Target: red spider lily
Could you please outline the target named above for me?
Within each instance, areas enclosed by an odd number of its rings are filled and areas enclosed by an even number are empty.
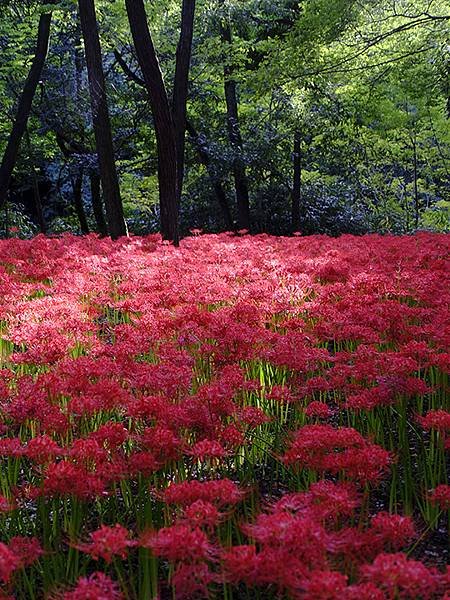
[[[178,504],[185,506],[192,504],[199,500],[211,503],[220,508],[227,505],[233,505],[239,503],[243,498],[245,494],[235,483],[228,479],[223,479],[219,480],[203,481],[193,480],[170,484],[160,495],[164,502],[171,504]]]
[[[317,275],[316,276],[317,280],[323,283],[329,283],[344,282],[348,279],[350,272],[348,265],[343,265],[339,263],[334,263],[330,261],[324,264],[316,271]]]
[[[407,545],[415,537],[416,533],[412,518],[408,516],[394,515],[384,512],[380,512],[373,517],[371,521],[371,529],[372,545],[380,545],[384,546],[389,545],[392,549],[397,550]]]
[[[56,458],[61,456],[66,452],[61,448],[48,435],[44,435],[33,438],[28,442],[23,450],[23,455],[32,460],[40,464],[50,462]]]
[[[254,524],[242,526],[243,531],[259,543],[268,548],[283,555],[287,552],[291,552],[306,568],[315,569],[325,568],[326,563],[326,554],[329,543],[329,536],[322,525],[313,520],[309,516],[295,515],[284,512],[278,512],[271,514],[262,514],[258,516]]]
[[[422,598],[427,599],[433,597],[439,586],[439,576],[436,570],[428,568],[420,562],[415,560],[409,559],[402,553],[394,554],[380,554],[371,565],[364,565],[361,569],[362,577],[378,586],[385,593],[385,597],[391,599],[401,598],[410,599]]]
[[[179,523],[169,527],[162,528],[157,531],[148,531],[143,533],[140,537],[138,544],[143,547],[150,549],[157,556],[161,556],[170,561],[183,561],[188,563],[199,562],[212,559],[216,552],[214,546],[210,543],[206,534],[199,527],[193,527],[184,523]]]
[[[4,438],[0,440],[0,456],[7,457],[14,457],[16,458],[22,456],[24,452],[24,449],[20,438]]]
[[[49,433],[63,433],[67,431],[68,425],[67,417],[58,406],[52,404],[49,400],[47,391],[41,388],[39,384],[39,380],[34,381],[28,376],[23,376],[17,382],[17,389],[2,406],[2,412],[6,418],[10,419],[19,426],[28,420],[32,420],[39,424],[42,431]]]
[[[280,559],[280,551],[270,549],[258,551],[255,545],[239,545],[222,551],[221,557],[222,561],[222,573],[225,581],[235,584],[244,583],[250,587],[273,584],[277,585],[280,589],[284,587],[285,568],[290,568],[292,573],[294,570],[294,557],[290,557],[287,551],[284,557],[285,561],[283,565]],[[271,560],[272,568],[268,570],[264,568]]]
[[[15,554],[19,561],[19,567],[25,567],[32,564],[42,556],[44,552],[38,539],[34,537],[30,538],[21,536],[14,536],[10,541],[8,545],[10,550]]]
[[[78,416],[82,415],[86,416],[95,414],[102,411],[106,411],[125,406],[130,402],[130,393],[122,387],[119,382],[103,378],[95,383],[90,383],[84,387],[82,394],[73,396],[69,403],[68,408],[69,412]]]
[[[185,239],[175,253],[156,236],[111,242],[94,237],[0,241],[0,310],[1,332],[0,409],[0,519],[8,542],[0,548],[0,577],[7,593],[23,598],[30,583],[46,596],[59,587],[69,599],[122,597],[118,586],[101,573],[83,577],[74,590],[64,589],[66,577],[79,578],[90,557],[77,561],[65,541],[79,530],[84,517],[93,533],[76,546],[94,558],[114,562],[140,543],[150,551],[136,551],[126,565],[116,565],[124,595],[140,595],[142,582],[165,594],[170,583],[175,597],[221,595],[220,583],[231,587],[230,596],[252,595],[345,600],[380,600],[428,596],[419,579],[428,578],[435,598],[444,596],[450,574],[436,572],[400,553],[415,537],[412,519],[383,512],[371,513],[379,497],[383,507],[391,494],[396,510],[423,508],[422,488],[436,486],[425,498],[445,510],[449,506],[447,485],[437,485],[445,456],[434,434],[418,439],[410,417],[430,406],[434,408],[416,421],[448,443],[445,372],[449,366],[446,298],[448,237],[422,234],[405,237],[390,236],[281,238],[210,235]],[[122,525],[103,526],[103,519],[137,524],[151,518],[155,529],[140,534],[138,544]],[[18,531],[29,537],[39,530],[50,577],[43,577],[41,566],[24,573],[20,571],[43,552],[33,537],[12,538]],[[439,532],[445,516],[435,509],[426,521]],[[409,471],[424,478],[421,485],[401,481]],[[389,480],[390,452],[397,453],[398,468]],[[273,464],[279,453],[296,472]],[[234,481],[250,481],[245,491]],[[385,480],[373,497],[371,487]]]
[[[396,400],[391,390],[382,386],[376,386],[368,389],[361,389],[358,393],[348,396],[343,406],[346,408],[357,411],[363,410],[365,411],[369,411],[379,406],[385,406],[391,404]]]
[[[431,502],[436,504],[445,510],[450,508],[450,485],[442,484],[437,486],[434,490],[432,490],[428,497]]]
[[[327,419],[332,415],[332,411],[326,403],[318,401],[313,401],[308,404],[305,410],[305,414],[309,417],[315,417],[323,419]]]
[[[354,429],[350,428],[342,428],[336,429],[329,425],[308,425],[295,432],[293,441],[283,458],[284,463],[305,467],[322,472],[328,472],[336,474],[343,470],[347,476],[362,483],[378,481],[390,464],[391,458],[389,453],[380,447],[369,442]]]
[[[273,364],[286,367],[302,373],[314,371],[318,364],[330,358],[327,349],[311,347],[309,344],[305,345],[305,339],[303,335],[297,334],[293,334],[289,336],[284,336],[280,335],[274,342],[272,349],[266,353],[266,358]]]
[[[235,391],[233,386],[228,382],[223,382],[219,380],[203,386],[198,391],[196,395],[189,398],[189,407],[205,407],[210,420],[213,417],[226,417],[230,415],[234,412],[235,408],[233,397]]]
[[[153,364],[135,364],[134,371],[129,375],[130,382],[133,388],[138,389],[143,393],[150,395],[165,395],[169,397],[176,397],[187,390],[191,381],[191,365],[185,359],[182,364],[177,364],[177,357],[171,356],[167,363]],[[185,355],[182,355],[183,360]]]
[[[167,407],[169,403],[168,399],[161,396],[155,396],[143,395],[130,402],[126,407],[126,415],[135,419],[150,419],[163,416],[165,407]]]
[[[108,459],[108,455],[104,447],[99,444],[98,441],[92,438],[76,439],[67,453],[67,456],[77,464],[84,466],[86,469],[95,471],[97,465],[100,465]]]
[[[119,524],[117,524],[111,527],[103,526],[90,534],[90,541],[86,543],[79,543],[74,546],[79,550],[90,555],[96,560],[103,558],[107,563],[111,562],[114,556],[118,556],[123,559],[126,558],[128,549],[134,546],[135,542],[129,539],[130,534],[128,530]]]
[[[148,449],[154,453],[155,457],[162,462],[173,460],[177,460],[181,456],[181,452],[184,446],[184,443],[179,436],[170,429],[163,426],[158,426],[150,428],[145,428],[142,434],[137,439]]]
[[[383,591],[373,584],[371,583],[364,583],[352,585],[343,590],[340,598],[343,600],[386,600],[386,596]]]
[[[269,392],[266,395],[267,398],[282,403],[287,403],[294,402],[295,398],[292,393],[292,392],[287,386],[281,385],[273,385]]]
[[[12,576],[15,571],[21,567],[21,561],[20,557],[15,554],[8,546],[0,542],[0,580],[4,583],[8,583]]]
[[[123,600],[124,596],[120,590],[118,585],[106,575],[101,572],[96,572],[89,576],[80,578],[76,586],[72,591],[68,591],[62,594],[62,600]]]
[[[311,600],[336,600],[344,595],[347,587],[347,577],[335,571],[313,571],[309,579],[305,580],[302,586],[302,590],[293,596],[297,598],[307,598]]]
[[[221,554],[224,575],[228,581],[235,583],[244,582],[251,585],[254,581],[257,569],[257,554],[255,545],[239,545],[223,551]]]
[[[83,499],[91,498],[99,495],[105,490],[105,483],[102,478],[94,474],[89,473],[86,469],[67,461],[63,461],[56,463],[50,463],[46,468],[44,472],[43,493],[48,496],[69,495],[73,495]]]
[[[219,433],[220,441],[226,449],[229,448],[234,449],[245,444],[246,442],[246,438],[243,432],[234,424],[231,424],[223,428],[223,430]]]
[[[327,519],[336,520],[344,516],[351,516],[362,501],[355,489],[351,484],[343,483],[338,484],[327,481],[321,481],[312,484],[307,492],[286,494],[277,502],[273,506],[274,512],[282,510],[297,513],[305,513],[315,519],[319,520],[323,520]]]
[[[204,526],[210,530],[214,528],[220,520],[222,515],[219,512],[216,506],[210,502],[205,501],[200,499],[187,506],[184,512],[185,519],[190,522],[194,526]]]
[[[450,352],[440,352],[433,355],[432,360],[432,364],[437,367],[443,372],[450,372]]]
[[[308,396],[316,392],[326,392],[332,389],[330,383],[327,379],[322,376],[314,376],[308,378],[301,386],[301,391],[303,396]]]
[[[255,428],[265,423],[270,422],[271,418],[261,409],[256,407],[248,406],[238,411],[237,415],[240,421],[245,424],[250,428]]]
[[[330,546],[331,553],[341,555],[346,559],[358,563],[373,559],[378,554],[386,550],[399,550],[405,547],[414,539],[416,532],[411,518],[398,515],[390,515],[386,513],[378,513],[372,520],[370,528],[363,530],[359,528],[347,527],[331,534],[332,542]]]
[[[14,500],[8,498],[0,494],[0,513],[5,513],[13,511],[16,507],[16,502],[15,504]]]
[[[101,445],[112,451],[116,450],[125,443],[129,436],[128,430],[120,423],[111,422],[101,426],[95,431],[90,434],[90,437],[95,440]]]
[[[189,450],[185,452],[201,462],[205,462],[207,460],[213,460],[222,459],[230,454],[218,441],[212,440],[202,440],[194,444],[195,445]]]
[[[450,412],[440,409],[429,411],[424,417],[416,416],[417,420],[424,429],[433,429],[444,433],[446,432],[450,432]]]
[[[439,590],[443,592],[444,596],[443,595],[444,600],[447,600],[450,593],[450,567],[448,564],[446,569],[443,573],[439,572],[437,577],[439,584]]]
[[[161,463],[157,460],[152,452],[146,451],[138,451],[132,453],[128,458],[128,473],[132,476],[136,476],[140,474],[146,477],[157,471],[161,467]]]
[[[218,581],[217,575],[210,570],[209,566],[205,563],[196,563],[195,565],[183,563],[177,565],[171,580],[171,584],[175,591],[175,597],[181,600],[195,598],[205,598],[209,596],[208,587],[210,584]]]
[[[347,527],[330,534],[330,541],[329,548],[330,554],[341,557],[349,563],[358,563],[367,561],[373,558],[380,550],[380,546],[373,547],[372,542],[372,536],[368,535],[366,531],[363,531],[355,527]]]

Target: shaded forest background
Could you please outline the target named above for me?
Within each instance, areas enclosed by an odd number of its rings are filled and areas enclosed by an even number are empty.
[[[4,161],[37,52],[38,36],[46,18],[50,37],[10,177],[0,179],[0,232],[1,236],[94,231],[121,236],[123,217],[129,231],[138,235],[160,230],[161,217],[168,240],[178,237],[177,213],[181,235],[196,227],[210,232],[236,229],[283,234],[295,232],[326,234],[380,232],[408,233],[419,229],[446,230],[449,222],[450,70],[449,5],[442,0],[276,0],[155,0],[151,2],[115,0],[40,2],[0,0],[0,155]],[[89,43],[95,51],[95,32],[87,19],[95,14],[102,57],[100,64],[89,64]],[[98,161],[110,134],[113,140],[113,168]],[[99,132],[97,119],[105,108],[111,125]],[[103,71],[106,95],[96,95]]]

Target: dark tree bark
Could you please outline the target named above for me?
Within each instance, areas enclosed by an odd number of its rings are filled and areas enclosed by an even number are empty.
[[[446,97],[446,115],[447,119],[450,119],[450,63],[448,60],[447,62],[444,75],[445,80],[444,87],[444,93]]]
[[[291,216],[291,224],[292,232],[298,232],[300,228],[300,218],[301,196],[301,133],[297,130],[294,135],[293,160],[293,186],[292,193]]]
[[[74,205],[77,216],[79,221],[81,233],[84,234],[89,234],[89,228],[85,211],[83,203],[82,194],[83,175],[83,171],[81,168],[80,171],[75,177],[72,181],[73,195]]]
[[[81,25],[77,21],[74,34],[74,54],[75,76],[75,93],[77,101],[81,101],[82,82],[82,78],[84,65],[83,55],[81,46],[82,36]]]
[[[100,177],[96,171],[90,170],[89,178],[90,182],[92,208],[97,228],[97,232],[103,237],[108,235],[107,225],[105,220],[101,195],[100,182]],[[92,151],[83,144],[73,140],[58,128],[54,128],[55,135],[57,143],[64,157],[67,159],[75,155],[91,155]],[[77,204],[77,199],[75,198],[77,186],[73,186],[74,198],[74,204],[78,215]],[[83,231],[83,225],[80,218],[80,227]],[[86,225],[87,228],[87,220]]]
[[[74,207],[78,217],[81,233],[86,235],[90,232],[83,200],[83,185],[84,171],[83,166],[79,165],[75,178],[72,181]],[[82,78],[84,63],[82,53],[80,49],[81,45],[82,31],[78,22],[75,29],[74,50],[75,80],[75,97],[77,105],[81,105],[82,99]],[[81,142],[83,145],[84,139],[84,129],[81,128]]]
[[[211,159],[209,149],[204,139],[200,136],[191,122],[187,120],[186,125],[187,130],[201,162],[207,169],[211,183],[224,219],[227,229],[232,230],[233,228],[233,221],[230,208],[224,187],[221,180],[213,171],[211,164]]]
[[[41,196],[40,197],[39,184],[38,179],[35,171],[33,169],[33,194],[34,198],[37,217],[40,232],[46,236],[47,230],[47,225],[44,217]]]
[[[100,184],[100,178],[97,172],[91,172],[89,176],[90,182],[91,198],[93,211],[96,224],[99,234],[104,238],[107,234],[107,226],[104,215],[101,195]]]
[[[81,26],[84,41],[89,83],[93,123],[104,199],[109,233],[113,239],[127,234],[124,218],[117,173],[116,169],[109,111],[108,109],[104,76],[94,0],[79,0],[79,10]]]
[[[126,76],[132,81],[141,87],[145,88],[146,86],[145,82],[134,70],[130,68],[123,56],[117,49],[114,49],[114,55],[116,60]]]
[[[175,134],[177,154],[177,185],[178,203],[180,202],[182,193],[184,173],[185,137],[189,75],[192,47],[193,34],[195,10],[195,0],[183,0],[179,43],[177,47],[175,73],[172,106],[172,113],[175,130]]]
[[[39,21],[38,32],[35,54],[29,73],[19,100],[16,114],[12,129],[7,144],[0,167],[0,208],[3,206],[6,200],[11,177],[17,158],[22,138],[25,132],[32,105],[33,100],[46,58],[48,47],[52,14],[51,12],[41,14]]]
[[[62,130],[59,126],[54,124],[52,128],[55,134],[57,144],[65,158],[68,158],[74,154],[85,155],[94,153],[87,147],[83,144],[73,139]]]
[[[178,217],[177,172],[176,142],[174,125],[170,106],[163,78],[149,29],[143,0],[125,0],[129,23],[139,64],[141,69],[151,105],[154,121],[158,152],[158,169],[161,227],[162,238],[171,241],[177,246],[179,242]]]
[[[30,159],[30,165],[32,172],[33,190],[33,194],[35,206],[36,214],[40,232],[45,235],[47,232],[47,225],[44,216],[41,197],[39,188],[39,184],[37,175],[33,164],[32,163],[32,154],[31,141],[28,129],[26,126],[25,133],[25,138],[28,151],[28,155]]]
[[[234,68],[227,56],[224,65],[224,85],[227,114],[228,133],[231,146],[234,154],[233,165],[233,173],[235,184],[237,212],[237,220],[238,229],[250,229],[250,217],[248,185],[244,161],[242,160],[243,144],[240,128],[237,95],[237,86],[236,82],[233,78]],[[229,51],[232,45],[232,36],[230,22],[227,20],[222,22],[221,27],[221,34],[222,42]]]
[[[414,219],[415,229],[417,230],[419,226],[420,214],[419,192],[418,189],[418,168],[417,145],[416,134],[414,133],[412,137],[413,159],[413,179],[414,201]]]
[[[222,182],[214,173],[211,164],[211,158],[208,146],[203,137],[199,135],[192,123],[185,117],[186,129],[189,135],[189,138],[193,145],[198,155],[200,162],[207,168],[211,183],[218,202],[221,209],[226,226],[229,230],[233,230],[233,221],[229,204]],[[141,87],[145,87],[145,83],[143,79],[130,68],[118,50],[114,50],[114,54],[118,63],[127,77]]]

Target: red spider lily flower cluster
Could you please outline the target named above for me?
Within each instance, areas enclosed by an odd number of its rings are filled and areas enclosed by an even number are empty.
[[[448,450],[450,450],[450,412],[440,409],[435,410],[431,410],[423,417],[418,416],[417,419],[420,424],[424,429],[437,431],[442,436],[444,447]]]
[[[321,473],[331,473],[335,475],[343,471],[346,476],[362,483],[374,483],[379,480],[390,464],[390,454],[382,448],[371,443],[354,429],[345,427],[335,428],[329,425],[307,425],[293,434],[294,439],[283,458],[284,463],[294,464],[298,467],[306,467]]]
[[[207,502],[220,508],[229,505],[233,505],[239,503],[244,496],[243,491],[232,481],[228,479],[219,479],[221,480],[198,481],[199,480],[184,481],[180,483],[172,483],[159,495],[167,504],[177,504],[185,506],[191,505],[199,501]]]
[[[90,542],[78,544],[76,547],[83,552],[90,554],[96,560],[101,557],[109,564],[114,556],[119,556],[125,559],[128,549],[135,544],[129,538],[129,533],[127,529],[117,523],[114,527],[103,526],[90,534]]]
[[[447,292],[449,239],[447,235],[307,237],[277,238],[266,235],[202,235],[198,230],[175,250],[155,235],[112,241],[94,236],[0,240],[0,584],[0,598],[19,600],[44,597],[61,600],[241,597],[285,597],[304,600],[448,599],[449,573],[442,568],[446,557],[442,539],[450,506],[446,453],[449,449],[448,374],[450,365]],[[442,556],[434,565],[420,549],[429,542],[437,544]]]
[[[13,575],[16,571],[32,564],[44,553],[39,541],[35,538],[31,538],[16,536],[10,540],[8,544],[0,543],[0,580],[4,583],[8,583]]]
[[[394,554],[380,554],[371,565],[366,565],[361,568],[361,572],[363,579],[367,579],[374,583],[385,593],[385,597],[390,598],[395,598],[397,597],[415,599],[413,598],[433,598],[441,586],[447,583],[434,569],[427,568],[425,565],[415,560],[410,560],[402,553],[396,553]]]
[[[123,600],[124,596],[121,592],[117,583],[111,580],[108,576],[101,572],[96,572],[87,577],[82,577],[72,591],[65,592],[62,596],[62,600]]]
[[[443,484],[439,485],[430,493],[429,498],[431,502],[436,504],[445,509],[450,509],[450,485]]]

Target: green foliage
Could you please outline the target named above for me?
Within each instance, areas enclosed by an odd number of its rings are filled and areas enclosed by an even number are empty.
[[[444,0],[362,0],[279,0],[197,0],[197,9],[187,117],[201,135],[211,163],[206,170],[194,146],[188,143],[181,216],[184,232],[195,226],[218,231],[224,225],[211,181],[219,179],[234,213],[232,168],[236,152],[229,144],[224,93],[224,64],[232,65],[238,92],[240,126],[243,139],[242,159],[248,173],[253,229],[287,233],[290,229],[290,203],[292,184],[292,150],[295,130],[302,137],[302,226],[305,231],[378,231],[409,232],[417,228],[448,229],[450,130],[448,126],[449,100],[448,6]],[[55,5],[50,53],[29,124],[30,145],[23,143],[13,182],[19,187],[31,188],[30,172],[36,171],[40,180],[51,183],[52,191],[44,201],[46,215],[59,232],[65,221],[72,230],[71,183],[76,172],[84,171],[84,205],[92,224],[93,218],[87,175],[97,169],[86,74],[75,0],[65,0]],[[123,72],[113,52],[118,50],[132,71],[139,75],[123,1],[96,0],[111,114],[125,210],[131,229],[142,232],[156,228],[157,175],[156,146],[152,117],[145,92]],[[0,2],[0,153],[5,146],[14,109],[32,57],[39,13],[42,9],[37,2],[4,2]],[[169,93],[172,89],[180,22],[181,0],[146,2],[150,26]],[[65,157],[56,141],[55,130],[85,149]],[[226,21],[232,28],[232,47],[222,44],[219,25]]]
[[[37,228],[26,214],[22,205],[10,206],[7,204],[0,212],[0,237],[18,237],[26,239],[38,233]]]
[[[422,216],[422,223],[424,228],[443,232],[448,231],[450,220],[450,201],[442,200],[437,202],[430,208],[425,209]]]

